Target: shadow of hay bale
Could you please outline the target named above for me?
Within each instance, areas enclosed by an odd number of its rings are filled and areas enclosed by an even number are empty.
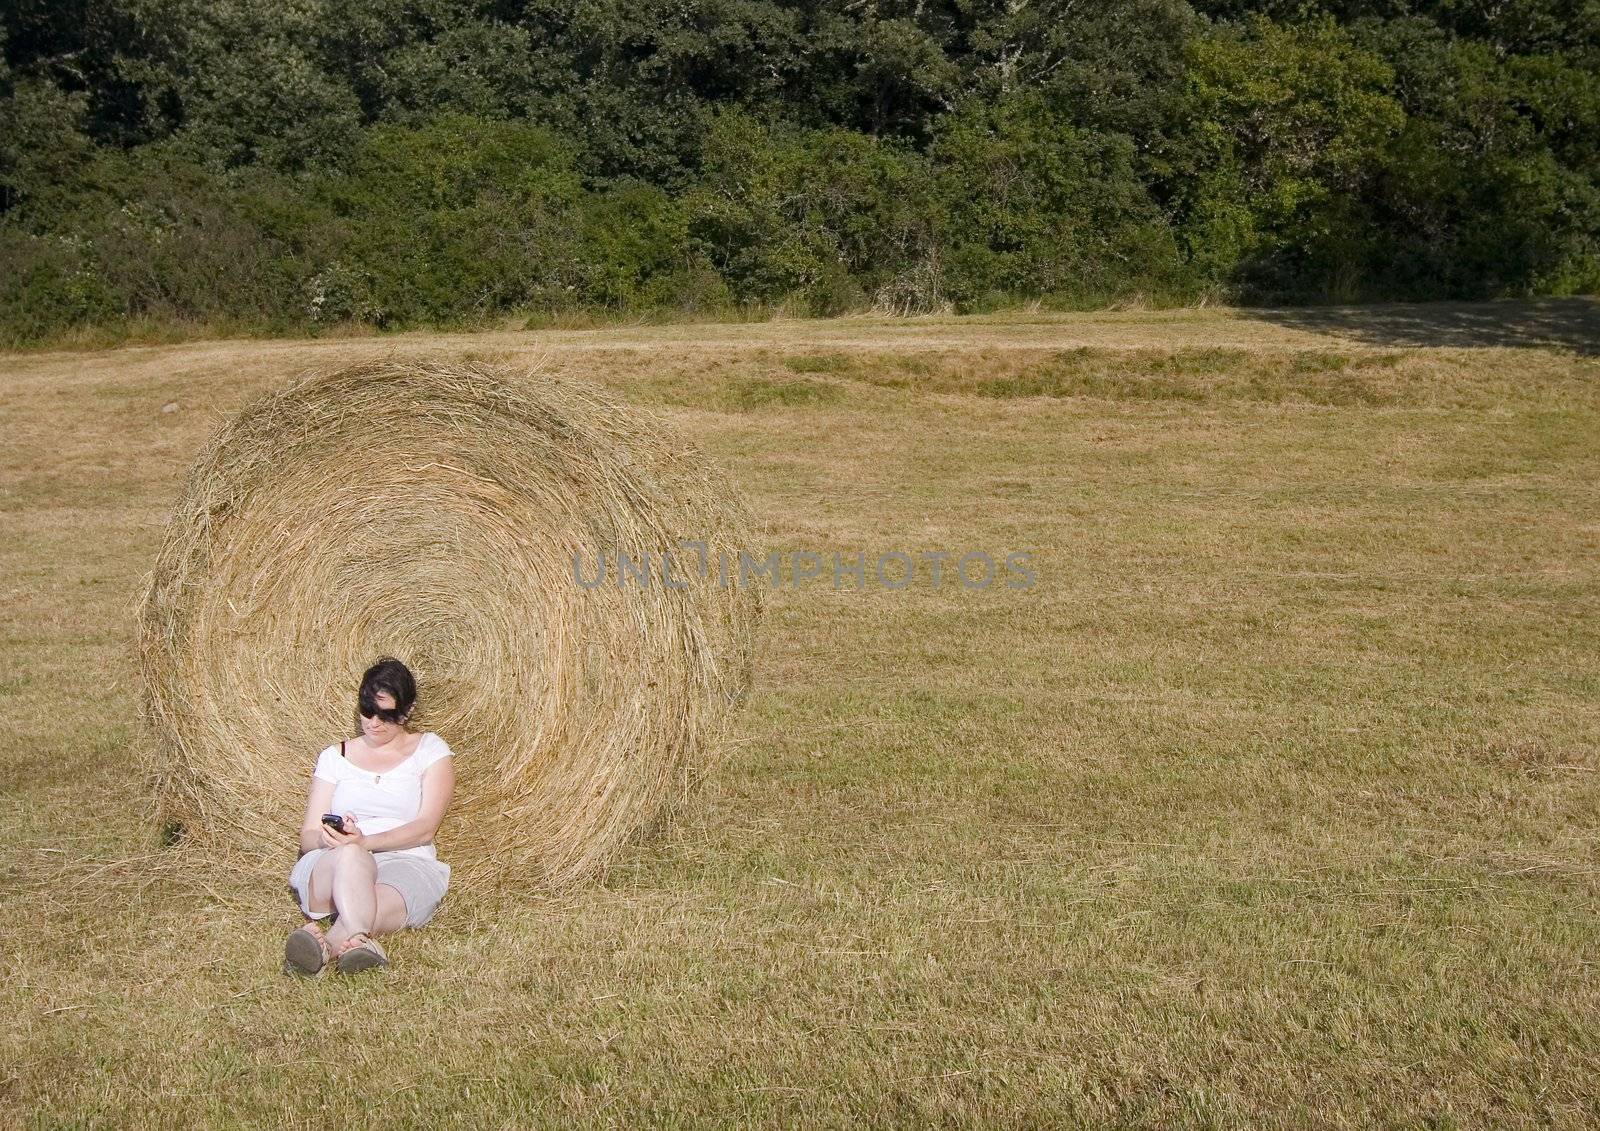
[[[155,823],[213,857],[252,872],[288,871],[316,752],[358,728],[354,702],[361,671],[379,654],[400,656],[418,676],[419,697],[411,728],[439,732],[456,752],[457,791],[436,843],[457,884],[530,883],[556,887],[591,873],[712,762],[749,684],[761,602],[755,588],[724,586],[686,542],[704,543],[711,561],[749,546],[750,522],[727,477],[694,451],[585,385],[476,363],[390,361],[307,375],[248,406],[197,457],[135,611]],[[594,580],[619,553],[656,566],[649,578]]]

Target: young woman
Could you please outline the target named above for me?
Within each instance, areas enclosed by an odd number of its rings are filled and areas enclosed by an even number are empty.
[[[313,976],[332,962],[344,974],[389,964],[376,936],[427,923],[447,889],[450,867],[437,858],[433,839],[454,792],[453,754],[443,739],[433,732],[413,733],[405,725],[416,700],[413,673],[398,659],[383,657],[366,670],[357,694],[363,734],[322,750],[314,770],[299,838],[301,854],[288,881],[307,923],[291,932],[285,942],[285,970]],[[316,920],[334,914],[334,925],[325,935]],[[324,821],[328,814],[339,814],[342,826]]]

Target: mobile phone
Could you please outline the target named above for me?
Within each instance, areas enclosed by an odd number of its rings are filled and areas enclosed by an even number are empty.
[[[323,824],[327,825],[341,833],[345,832],[342,816],[333,813],[323,814],[321,819]]]

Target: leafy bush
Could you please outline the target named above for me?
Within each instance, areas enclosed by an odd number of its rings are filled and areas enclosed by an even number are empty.
[[[1140,284],[1169,283],[1183,272],[1176,241],[1161,210],[1135,172],[1133,142],[1119,134],[1094,134],[1063,121],[1039,96],[1023,94],[993,104],[973,103],[943,120],[931,148],[942,251],[942,290],[963,309],[977,309],[997,295],[1107,295]]]

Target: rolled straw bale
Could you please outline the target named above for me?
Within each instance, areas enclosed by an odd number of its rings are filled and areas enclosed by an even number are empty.
[[[586,385],[475,363],[390,361],[307,375],[246,407],[197,457],[136,610],[155,815],[222,858],[261,871],[289,867],[316,752],[359,729],[355,700],[361,673],[380,654],[400,657],[415,672],[420,690],[411,729],[437,731],[456,752],[457,793],[436,842],[456,881],[566,882],[591,872],[711,761],[749,682],[760,601],[754,588],[725,585],[682,541],[706,542],[710,563],[745,546],[750,523],[728,480],[692,450]],[[617,552],[659,564],[647,582],[617,583]],[[658,571],[662,551],[677,550],[669,587]],[[601,565],[608,561],[606,582],[590,588]]]

